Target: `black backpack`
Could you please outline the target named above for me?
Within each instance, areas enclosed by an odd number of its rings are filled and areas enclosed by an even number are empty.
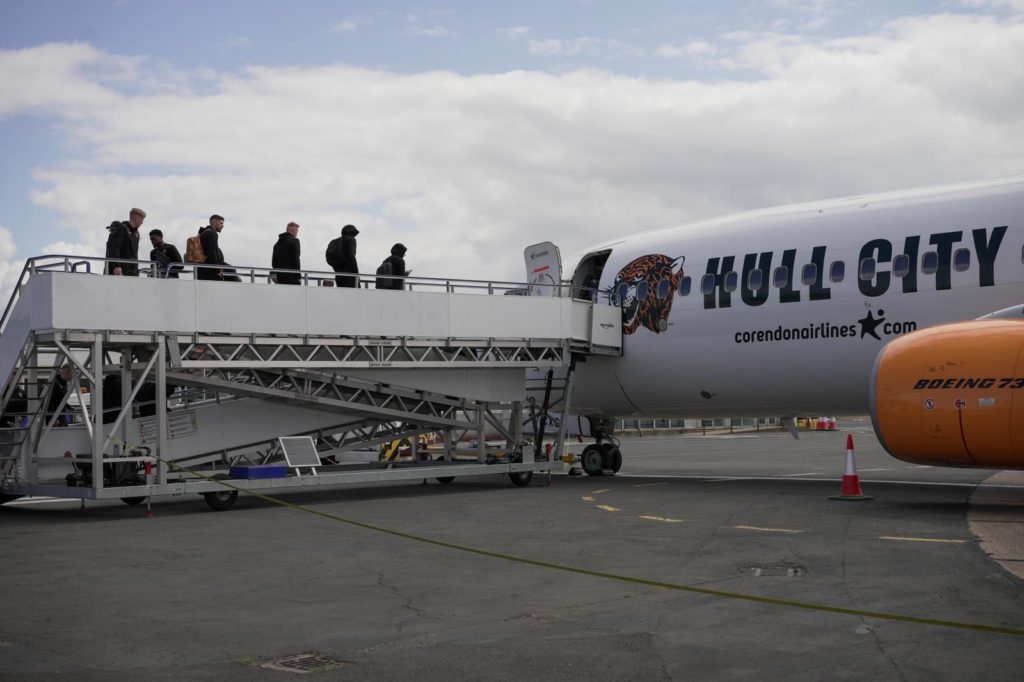
[[[334,263],[342,258],[343,252],[342,237],[337,237],[329,243],[325,252],[325,256],[327,264],[334,268]]]
[[[392,289],[394,286],[394,280],[387,277],[393,274],[391,261],[385,260],[377,269],[375,274],[379,276],[376,279],[376,289]]]

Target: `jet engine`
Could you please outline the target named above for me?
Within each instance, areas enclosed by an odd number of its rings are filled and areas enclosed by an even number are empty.
[[[870,389],[871,413],[875,430],[884,448],[894,457],[909,462],[942,466],[1008,469],[1024,469],[1024,320],[993,319],[942,325],[911,333],[887,344],[876,359]]]

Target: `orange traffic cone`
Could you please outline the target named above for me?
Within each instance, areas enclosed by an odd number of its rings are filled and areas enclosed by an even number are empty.
[[[863,501],[872,499],[872,497],[864,495],[861,490],[859,478],[856,467],[852,434],[848,434],[847,439],[845,469],[841,485],[841,491],[839,495],[830,496],[830,499],[838,500],[857,501]]]

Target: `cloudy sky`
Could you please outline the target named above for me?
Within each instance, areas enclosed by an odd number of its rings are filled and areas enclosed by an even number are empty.
[[[516,3],[306,0],[2,0],[0,10],[0,273],[7,287],[27,256],[58,252],[102,256],[107,225],[137,204],[150,212],[145,228],[159,227],[179,247],[214,211],[228,218],[221,244],[230,263],[268,266],[273,242],[290,219],[302,223],[303,266],[322,268],[324,247],[346,222],[360,226],[359,264],[371,273],[396,240],[409,246],[408,262],[417,275],[523,280],[522,247],[550,238],[568,254],[620,234],[665,227],[736,211],[828,197],[1024,173],[1024,0],[756,0],[675,2],[670,0],[521,0]]]

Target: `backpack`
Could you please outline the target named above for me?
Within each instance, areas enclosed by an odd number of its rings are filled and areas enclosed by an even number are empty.
[[[325,252],[325,257],[327,264],[333,267],[335,262],[341,259],[343,254],[342,249],[342,237],[337,237],[329,243]]]
[[[187,239],[186,246],[186,251],[184,255],[184,261],[188,263],[205,263],[206,259],[201,240],[201,235],[197,234]]]
[[[393,274],[392,269],[392,264],[386,259],[377,269],[375,274],[378,275],[376,282],[376,289],[391,289],[394,285],[394,280],[382,276],[389,276]]]

